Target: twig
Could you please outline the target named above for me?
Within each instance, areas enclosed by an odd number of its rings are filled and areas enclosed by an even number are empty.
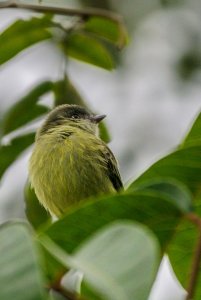
[[[94,16],[107,18],[113,20],[113,21],[118,23],[123,24],[123,21],[121,16],[113,12],[107,10],[101,9],[90,8],[84,9],[78,9],[61,7],[53,6],[49,6],[38,4],[31,4],[18,2],[18,1],[9,0],[4,2],[0,3],[0,9],[3,8],[13,8],[28,9],[39,12],[50,13],[62,15],[75,16],[85,17],[89,17]]]
[[[119,39],[117,43],[118,48],[121,49],[124,45],[127,38],[127,32],[124,24],[123,19],[120,15],[110,11],[102,9],[91,8],[81,9],[68,8],[64,7],[52,6],[48,6],[41,4],[33,4],[23,3],[13,0],[7,0],[9,1],[0,2],[0,9],[7,8],[12,8],[27,9],[42,13],[49,13],[61,15],[74,16],[80,17],[84,19],[92,17],[100,17],[105,18],[117,23],[120,32]]]
[[[187,214],[186,218],[196,225],[199,231],[199,236],[197,244],[195,248],[195,250],[192,263],[191,270],[190,278],[187,290],[187,293],[186,300],[192,300],[195,292],[197,281],[198,281],[199,271],[201,260],[201,218],[195,214],[193,213],[189,213],[191,214]]]

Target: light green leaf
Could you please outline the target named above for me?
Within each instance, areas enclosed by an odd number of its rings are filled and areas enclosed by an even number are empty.
[[[65,53],[70,56],[76,59],[101,67],[105,69],[110,70],[114,68],[114,62],[112,56],[109,51],[105,48],[103,44],[94,37],[89,34],[80,31],[80,32],[76,31],[78,32],[73,32],[67,36],[65,40],[62,43],[62,47]]]
[[[42,300],[47,299],[45,291],[43,287],[44,285],[44,279],[40,271],[40,259],[38,256],[38,250],[33,240],[30,232],[27,227],[23,224],[17,223],[9,224],[9,223],[0,227],[0,288],[0,299],[5,300],[9,300],[13,299],[18,300]]]
[[[13,163],[22,152],[34,142],[35,134],[36,133],[30,133],[28,134],[22,135],[17,137],[10,141],[11,142],[7,145],[1,145],[0,148],[0,179],[9,166]]]
[[[20,52],[36,43],[49,39],[53,35],[46,29],[51,23],[49,17],[44,17],[38,18],[34,17],[29,20],[18,20],[11,25],[4,31],[0,35],[0,65],[6,62],[15,56]]]
[[[60,294],[60,293],[53,290],[50,291],[50,295],[48,299],[49,300],[71,300],[69,299],[68,299]]]
[[[111,141],[111,137],[107,127],[105,123],[103,122],[102,121],[99,125],[99,133],[100,137],[105,143],[109,143]]]
[[[127,43],[127,34],[123,23],[118,23],[111,19],[109,19],[101,17],[92,17],[84,23],[84,30],[95,34],[99,37],[102,37],[117,45],[121,48]]]
[[[42,105],[36,103],[40,100],[41,96],[52,90],[53,86],[52,82],[48,81],[41,83],[37,86],[32,89],[26,96],[19,100],[6,112],[0,125],[1,125],[1,130],[3,135],[7,134],[16,129],[24,125],[45,113],[47,113],[48,109],[48,108]]]
[[[61,262],[67,266],[81,270],[84,274],[84,281],[87,283],[88,289],[84,289],[82,294],[89,299],[114,300],[129,300],[127,299],[143,300],[147,299],[149,293],[157,272],[160,260],[160,252],[158,242],[151,232],[146,228],[131,222],[120,222],[111,224],[95,234],[82,244],[72,257],[70,256],[50,240],[42,240],[43,245]],[[90,289],[91,293],[85,292]]]

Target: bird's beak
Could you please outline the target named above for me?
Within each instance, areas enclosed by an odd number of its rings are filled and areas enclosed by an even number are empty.
[[[105,115],[94,115],[96,116],[91,116],[90,120],[93,122],[98,124],[100,122],[107,116]]]

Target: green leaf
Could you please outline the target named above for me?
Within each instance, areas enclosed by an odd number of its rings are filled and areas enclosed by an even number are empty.
[[[36,133],[31,133],[23,135],[17,137],[10,141],[10,144],[6,145],[1,145],[0,148],[0,179],[9,166],[15,161],[22,152],[34,142],[35,134]]]
[[[189,132],[184,141],[181,145],[180,147],[183,148],[185,148],[189,146],[196,145],[201,145],[201,112],[196,119],[192,127]]]
[[[70,80],[67,76],[66,74],[64,78],[65,79],[55,82],[54,84],[55,102],[55,106],[65,104],[73,104],[80,105],[86,107],[86,105],[83,99]]]
[[[185,140],[180,148],[172,153],[161,159],[154,164],[146,171],[136,180],[132,183],[128,189],[128,191],[135,190],[137,187],[150,180],[174,180],[178,181],[186,186],[193,194],[197,196],[200,192],[201,180],[201,142],[200,138],[201,118],[201,113],[196,120],[189,133]]]
[[[40,259],[38,255],[38,250],[33,240],[30,232],[25,224],[16,223],[10,224],[8,223],[0,227],[0,288],[0,299],[5,300],[9,300],[13,299],[18,300],[38,300],[47,299],[45,291],[43,288],[44,284],[44,280],[42,275],[40,271]]]
[[[112,224],[98,232],[84,243],[71,257],[50,240],[42,240],[43,245],[59,260],[65,265],[80,270],[84,273],[84,281],[88,284],[88,289],[84,288],[82,294],[89,299],[114,300],[126,300],[128,299],[143,300],[147,299],[152,285],[156,275],[160,260],[160,252],[158,242],[151,232],[146,228],[131,222],[120,222]],[[91,291],[88,294],[89,287]]]
[[[32,89],[26,96],[16,102],[5,114],[3,119],[1,123],[1,130],[3,135],[5,135],[18,128],[24,125],[45,113],[47,113],[48,109],[48,108],[42,105],[36,103],[40,100],[41,96],[52,90],[53,86],[52,82],[48,81],[41,83],[37,86]]]
[[[137,189],[144,186],[149,181],[151,182],[159,180],[167,180],[168,177],[170,181],[179,181],[192,191],[194,199],[193,198],[194,211],[199,217],[201,214],[201,196],[200,192],[201,180],[201,141],[200,137],[201,121],[201,115],[200,113],[184,141],[181,145],[179,149],[157,162],[152,166],[134,182],[130,186],[129,191]],[[197,228],[184,218],[181,219],[176,228],[175,233],[166,250],[170,258],[174,270],[182,285],[186,288],[188,284],[192,266],[192,262],[198,238],[198,233]],[[195,295],[193,299],[199,300],[201,296],[201,271],[197,283],[197,287]],[[184,209],[184,216],[186,216],[189,211]],[[181,188],[184,192],[186,188],[181,185]],[[181,198],[180,203],[182,204]]]
[[[155,191],[163,196],[164,196],[168,197],[169,201],[172,201],[172,203],[177,205],[183,213],[188,213],[193,210],[192,203],[191,198],[192,200],[192,196],[188,189],[187,189],[185,185],[178,181],[173,179],[168,179],[164,181],[164,179],[160,180],[156,179],[152,179],[142,183],[142,185],[137,186],[136,189],[138,192],[139,190],[146,191],[144,190],[151,191]]]
[[[28,220],[36,231],[41,232],[44,228],[52,223],[52,221],[51,217],[47,211],[40,204],[37,198],[33,189],[29,185],[28,181],[25,187],[25,206],[26,204],[25,212]],[[43,268],[43,273],[47,276],[45,277],[49,279],[50,285],[56,281],[66,272],[66,269],[51,255],[46,251],[44,249],[43,254],[43,261],[44,259]],[[56,296],[54,292],[51,298],[56,299],[57,295]]]
[[[68,213],[64,218],[51,225],[45,232],[48,236],[67,251],[70,253],[86,238],[100,228],[111,222],[121,219],[137,221],[146,225],[155,233],[159,240],[163,249],[164,250],[169,240],[174,232],[175,228],[183,213],[177,203],[173,203],[172,199],[167,196],[156,191],[137,191],[132,194],[119,194],[94,201],[90,201],[80,207],[75,208]],[[185,196],[184,200],[189,202],[192,200]]]
[[[111,140],[111,138],[107,127],[105,123],[103,122],[102,121],[99,125],[99,133],[100,137],[105,143],[109,143]]]
[[[113,59],[109,52],[99,40],[89,34],[80,31],[80,32],[76,31],[78,32],[73,32],[69,35],[67,37],[62,43],[62,47],[65,53],[66,54],[74,58],[94,65],[109,70],[113,69],[115,67]]]
[[[30,183],[28,181],[25,187],[25,206],[26,204],[25,211],[26,215],[28,220],[33,227],[37,230],[41,228],[41,226],[43,226],[51,223],[51,217],[49,214],[39,202],[37,198],[33,188],[30,187]]]
[[[29,20],[18,20],[11,25],[4,31],[0,35],[0,65],[6,62],[28,47],[32,46],[32,45],[47,39],[51,38],[51,33],[46,29],[51,23],[49,17],[44,17],[38,18],[34,17]]]
[[[200,235],[195,225],[191,223],[186,219],[184,217],[178,225],[174,236],[168,248],[168,253],[173,269],[184,288],[186,288],[189,284],[190,276],[192,268],[193,260]],[[201,114],[199,114],[183,143],[179,146],[184,149],[196,148],[201,150],[201,140],[200,136],[201,124]],[[197,163],[194,162],[194,174],[191,175],[191,181],[195,181],[196,185],[196,189],[194,189],[194,207],[195,213],[199,216],[201,216],[201,200],[199,180],[201,171],[200,170],[201,161],[201,157],[197,155]],[[193,298],[195,300],[200,300],[201,296],[201,271],[199,274],[196,286],[195,294]],[[190,157],[191,161],[192,161],[193,157]]]
[[[199,191],[201,183],[201,161],[200,157],[201,149],[201,145],[200,145],[179,149],[165,157],[160,160],[153,165],[135,181],[131,184],[127,191],[135,190],[138,186],[149,180],[168,180],[174,179],[184,184],[195,195]]]
[[[113,43],[117,44],[119,48],[121,48],[126,45],[127,41],[127,34],[123,23],[118,23],[111,19],[109,19],[101,17],[94,17],[96,16],[89,18],[84,24],[84,30],[93,33],[97,35],[97,37],[102,37],[108,40]]]
[[[60,294],[60,293],[53,290],[51,290],[50,293],[50,298],[49,296],[48,300],[71,300],[69,299],[68,299]]]
[[[178,279],[185,289],[189,284],[190,276],[192,268],[193,258],[195,254],[195,248],[197,245],[200,235],[195,225],[191,223],[187,220],[183,219],[179,224],[176,230],[176,234],[174,235],[173,239],[170,244],[167,252],[174,271]],[[199,274],[198,279],[196,285],[196,289],[195,294],[193,300],[201,300],[201,273],[199,267]]]

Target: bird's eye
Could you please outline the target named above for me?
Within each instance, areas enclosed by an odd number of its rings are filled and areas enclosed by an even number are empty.
[[[79,115],[75,114],[70,117],[73,119],[78,119],[79,117]]]

